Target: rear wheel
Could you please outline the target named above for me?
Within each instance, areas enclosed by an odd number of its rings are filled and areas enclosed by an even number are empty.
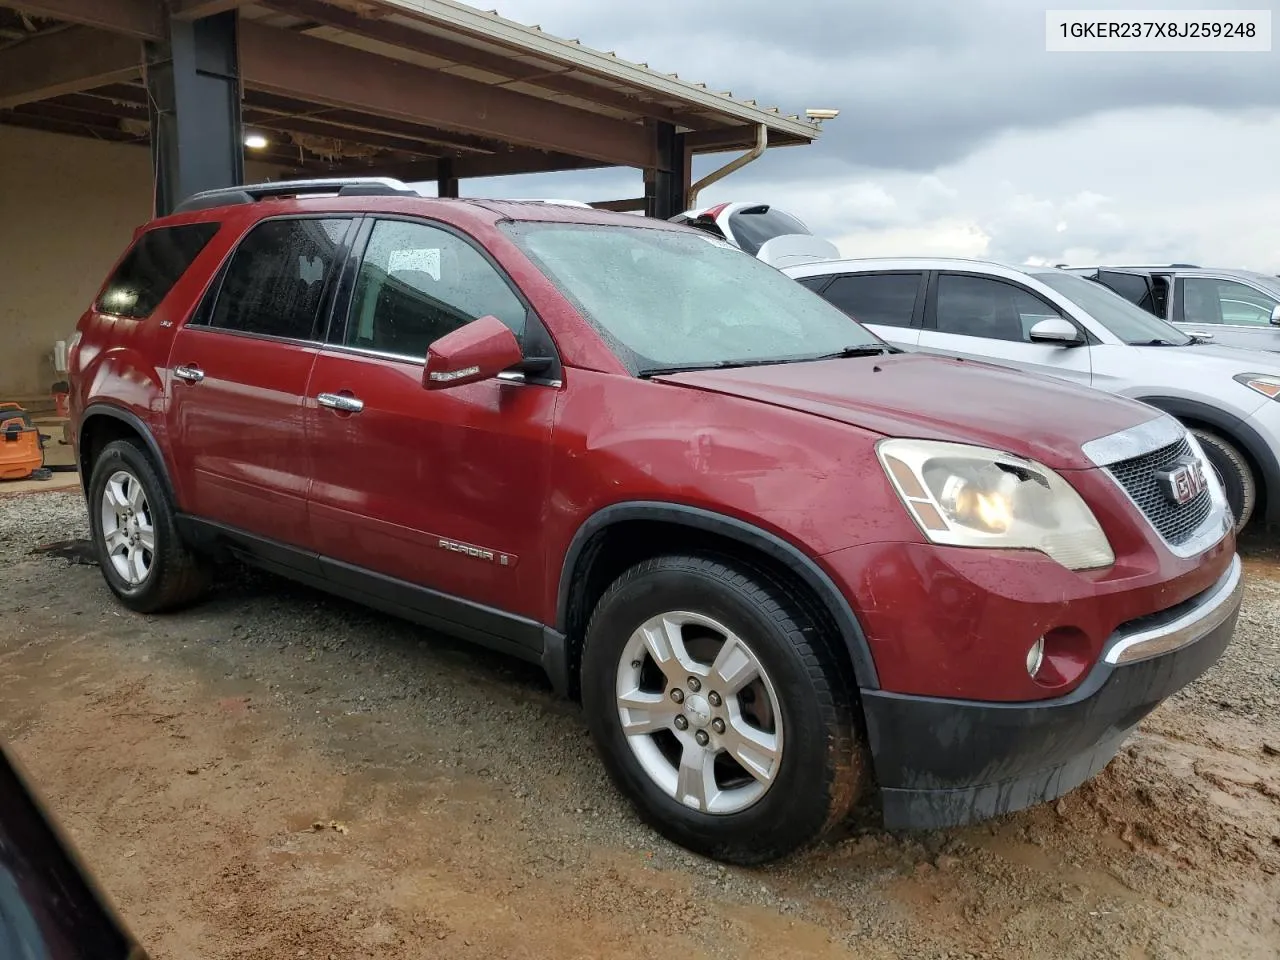
[[[107,445],[95,459],[88,483],[88,500],[91,531],[102,572],[110,589],[125,605],[138,612],[150,613],[178,607],[196,598],[208,584],[207,566],[181,541],[175,523],[175,513],[170,495],[147,454],[134,442],[119,439]]]
[[[847,815],[863,782],[863,754],[856,744],[851,697],[824,636],[780,588],[760,575],[739,570],[714,558],[670,556],[646,561],[624,573],[601,598],[588,627],[582,667],[583,704],[591,731],[610,775],[649,823],[670,840],[715,859],[744,864],[773,861],[815,841]]]
[[[1253,513],[1257,497],[1257,487],[1253,472],[1244,456],[1233,444],[1214,433],[1193,427],[1190,431],[1196,438],[1223,485],[1228,503],[1235,518],[1235,528],[1237,533],[1244,529]]]

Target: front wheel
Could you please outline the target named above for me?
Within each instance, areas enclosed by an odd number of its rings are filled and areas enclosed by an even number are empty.
[[[1235,520],[1235,529],[1237,533],[1243,530],[1252,516],[1257,498],[1257,484],[1248,462],[1235,446],[1217,434],[1193,427],[1190,432],[1195,436],[1223,485],[1227,501]]]
[[[651,825],[669,839],[699,853],[731,863],[752,864],[778,859],[819,839],[847,815],[863,783],[863,756],[854,731],[852,697],[825,636],[784,591],[765,577],[708,557],[668,556],[646,561],[625,572],[603,595],[588,625],[582,665],[583,708],[609,775]]]

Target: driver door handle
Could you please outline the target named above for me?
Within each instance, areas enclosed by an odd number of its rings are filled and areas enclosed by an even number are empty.
[[[322,393],[317,396],[317,402],[321,406],[347,413],[360,413],[363,408],[363,401],[353,396],[344,394]]]
[[[204,373],[198,366],[191,364],[177,366],[172,373],[175,377],[185,382],[193,384],[198,383],[204,379]]]

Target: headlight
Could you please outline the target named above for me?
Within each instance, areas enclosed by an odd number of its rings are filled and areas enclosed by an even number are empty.
[[[881,440],[876,450],[889,478],[918,525],[931,542],[956,546],[1038,550],[1071,570],[1107,567],[1115,561],[1113,550],[1090,508],[1062,477],[1044,465],[997,450],[961,444],[907,439]]]
[[[1236,375],[1233,379],[1245,386],[1271,399],[1280,399],[1280,377],[1270,375],[1245,373]]]

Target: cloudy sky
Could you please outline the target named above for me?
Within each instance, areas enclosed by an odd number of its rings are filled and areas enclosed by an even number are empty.
[[[702,194],[699,201],[758,200],[788,208],[851,256],[933,254],[1076,263],[1179,260],[1280,272],[1280,40],[1269,54],[1046,53],[1044,8],[1270,9],[1280,31],[1277,0],[1166,2],[983,0],[652,0],[622,3],[588,0],[486,0],[475,5],[633,60],[796,114],[809,106],[841,109],[814,146],[778,149]],[[638,195],[639,173],[600,171],[474,183],[467,191],[596,200]],[[695,178],[733,156],[704,157],[695,165]]]

